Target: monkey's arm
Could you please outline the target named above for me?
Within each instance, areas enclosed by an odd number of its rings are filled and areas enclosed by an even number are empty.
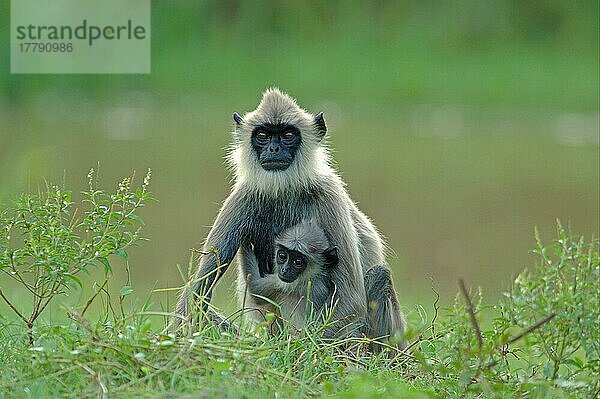
[[[385,264],[385,245],[384,240],[368,217],[362,212],[358,208],[355,204],[351,204],[352,217],[354,225],[358,234],[359,244],[359,249],[363,273],[373,266]]]
[[[264,277],[260,276],[258,261],[250,245],[249,244],[245,244],[240,247],[241,255],[245,261],[245,276],[249,291],[252,294],[263,296],[275,301],[279,300],[279,297],[285,284],[280,280],[276,274],[269,274]]]
[[[254,278],[249,281],[249,289],[251,294],[253,294],[268,298],[274,301],[278,302],[281,300],[281,296],[285,293],[283,284],[276,274],[270,274],[263,277],[259,277],[255,279]]]
[[[232,261],[246,234],[240,222],[246,210],[244,203],[238,192],[234,191],[225,201],[207,237],[204,247],[205,253],[200,260],[198,268],[191,283],[184,289],[179,300],[176,313],[181,317],[187,317],[189,313],[188,304],[193,294],[198,307],[202,305],[203,309],[207,310],[207,303],[211,301],[213,287]]]
[[[245,273],[244,277],[246,281],[260,279],[260,274],[258,260],[253,250],[252,245],[248,243],[244,243],[239,250],[240,255],[243,260],[243,264],[245,268],[244,273]]]
[[[343,197],[333,195],[321,205],[321,212],[318,216],[319,222],[330,240],[331,244],[338,247],[339,262],[337,266],[331,270],[331,280],[334,286],[334,294],[331,300],[334,309],[333,318],[337,323],[325,331],[325,335],[335,335],[358,336],[364,331],[367,311],[364,279],[358,246],[358,236],[352,221],[350,207],[351,201],[347,195]],[[336,192],[345,191],[343,187],[339,187]]]

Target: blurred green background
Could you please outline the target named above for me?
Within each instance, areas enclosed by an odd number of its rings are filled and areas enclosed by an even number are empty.
[[[458,276],[482,288],[493,299],[521,268],[531,264],[534,225],[545,238],[553,237],[556,217],[587,237],[599,231],[599,153],[598,2],[532,1],[299,1],[152,1],[152,73],[148,75],[11,75],[9,65],[9,1],[0,1],[0,200],[5,203],[20,192],[44,187],[44,178],[79,191],[85,188],[87,171],[99,163],[101,187],[115,187],[119,178],[135,170],[140,177],[148,166],[154,170],[152,190],[160,201],[143,210],[149,242],[131,251],[130,258],[135,292],[143,298],[151,287],[173,287],[182,283],[175,265],[187,265],[190,249],[199,247],[229,189],[231,176],[222,164],[232,127],[231,113],[252,110],[264,89],[274,84],[294,95],[307,110],[326,113],[335,160],[353,198],[385,234],[395,254],[389,259],[401,300],[406,306],[433,302],[432,283],[446,304],[453,300]],[[217,303],[228,310],[235,310],[232,269],[218,289]],[[154,300],[168,306],[173,297],[160,293]]]

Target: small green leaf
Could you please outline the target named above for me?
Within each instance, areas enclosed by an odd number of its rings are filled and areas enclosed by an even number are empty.
[[[140,332],[145,334],[151,330],[152,324],[150,319],[146,319],[142,325],[140,329]]]
[[[129,295],[133,292],[133,288],[130,286],[123,286],[120,290],[120,294],[121,296],[125,296]]]
[[[429,356],[431,356],[435,354],[435,349],[434,345],[427,341],[422,341],[420,345],[423,352],[424,353]]]
[[[129,219],[134,220],[134,221],[139,223],[139,224],[143,225],[145,224],[143,220],[138,216],[134,214],[130,214],[132,215],[129,215]]]
[[[583,368],[584,364],[582,360],[581,359],[577,357],[572,357],[574,358],[569,358],[564,361],[564,363],[570,365],[574,366],[578,368]]]
[[[275,319],[275,314],[271,312],[267,312],[265,316],[265,321],[268,323],[270,323],[274,321]]]
[[[126,260],[127,260],[128,256],[127,252],[125,250],[121,249],[117,249],[115,252],[116,255]]]
[[[98,259],[104,266],[106,275],[107,274],[112,273],[112,268],[109,261],[106,257],[99,257]]]
[[[82,288],[82,284],[80,280],[81,279],[79,279],[73,275],[69,273],[65,273],[64,276],[65,278],[70,280],[74,282],[81,288]]]

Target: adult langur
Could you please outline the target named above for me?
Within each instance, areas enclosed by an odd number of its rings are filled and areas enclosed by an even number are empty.
[[[233,113],[235,123],[234,138],[228,158],[235,175],[235,182],[229,196],[225,201],[204,244],[205,251],[213,250],[212,254],[203,256],[193,280],[183,291],[177,306],[176,324],[187,318],[192,306],[205,308],[211,297],[213,285],[231,262],[242,245],[251,246],[257,259],[261,277],[274,272],[273,255],[276,235],[304,220],[315,220],[325,233],[329,241],[336,246],[339,259],[334,280],[335,290],[334,328],[327,329],[326,334],[332,336],[358,336],[364,333],[368,317],[365,284],[365,273],[374,266],[385,264],[385,251],[383,239],[367,216],[359,210],[346,191],[344,182],[332,167],[328,150],[323,141],[327,131],[323,113],[313,115],[299,107],[294,99],[273,87],[265,92],[257,109],[242,116]],[[398,320],[380,325],[405,327],[399,306],[384,306],[377,309],[386,313],[377,316],[389,321]],[[397,305],[389,273],[385,273],[385,291],[395,298],[389,304]],[[390,336],[396,331],[368,331],[370,336]],[[244,264],[244,257],[238,260]]]

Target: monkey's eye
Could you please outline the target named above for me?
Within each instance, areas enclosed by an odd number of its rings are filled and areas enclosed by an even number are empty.
[[[282,137],[284,141],[288,142],[292,142],[295,138],[296,137],[295,133],[291,131],[288,131],[284,133]]]
[[[268,134],[262,131],[260,131],[256,134],[256,138],[259,143],[267,143],[269,138]]]
[[[295,258],[293,262],[294,266],[299,268],[303,266],[303,260],[300,258]]]
[[[279,261],[284,262],[287,260],[287,253],[285,251],[279,250],[277,254]]]

